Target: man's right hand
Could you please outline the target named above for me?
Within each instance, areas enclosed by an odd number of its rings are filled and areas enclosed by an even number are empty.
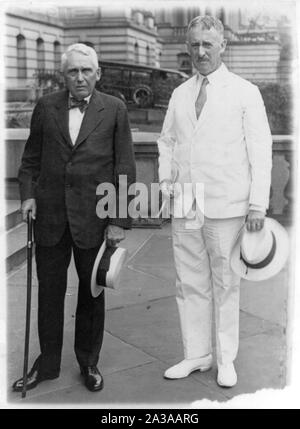
[[[32,213],[32,218],[35,219],[36,219],[36,200],[34,199],[26,199],[28,200],[24,200],[21,206],[21,208],[20,210],[22,214],[23,220],[24,221],[26,222],[28,213],[31,209]]]

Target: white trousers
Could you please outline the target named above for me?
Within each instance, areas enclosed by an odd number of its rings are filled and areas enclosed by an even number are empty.
[[[244,217],[238,217],[226,219],[210,219],[205,217],[202,224],[191,226],[195,229],[186,229],[184,219],[173,218],[172,224],[173,247],[176,272],[177,301],[179,312],[185,358],[190,359],[199,357],[212,353],[212,318],[214,301],[214,310],[217,362],[221,364],[232,363],[237,355],[239,339],[239,304],[240,278],[232,270],[230,266],[230,255],[237,236],[244,223]]]

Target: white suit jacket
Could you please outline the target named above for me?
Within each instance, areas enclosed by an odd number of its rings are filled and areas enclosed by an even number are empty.
[[[248,213],[249,205],[264,210],[268,208],[271,179],[272,157],[272,139],[262,97],[257,87],[248,81],[232,73],[222,64],[216,71],[208,75],[207,100],[197,121],[195,110],[195,102],[200,86],[198,81],[201,77],[196,75],[176,88],[171,97],[158,144],[159,152],[159,180],[174,180],[174,171],[176,171],[176,181],[180,183],[202,183],[204,187],[204,215],[210,218],[224,218],[242,216]]]

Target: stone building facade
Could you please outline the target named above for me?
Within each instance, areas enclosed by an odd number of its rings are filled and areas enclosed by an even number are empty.
[[[12,7],[7,8],[5,21],[6,33],[5,70],[6,86],[11,100],[29,97],[28,93],[34,84],[34,75],[38,69],[47,70],[59,69],[61,54],[69,44],[82,41],[91,43],[102,61],[110,61],[125,62],[156,67],[170,68],[193,73],[192,66],[185,46],[185,34],[188,22],[195,16],[202,14],[212,14],[218,16],[223,22],[228,43],[224,56],[224,61],[231,70],[252,81],[276,82],[287,78],[289,71],[289,61],[282,53],[281,33],[276,26],[265,30],[251,29],[247,20],[239,10],[227,12],[223,9],[177,8],[161,8],[152,12],[127,6],[122,9],[101,6],[77,7],[57,7],[26,9]]]
[[[225,29],[225,37],[227,41],[227,46],[223,58],[225,64],[234,72],[249,80],[256,82],[276,82],[280,80],[288,80],[289,67],[288,60],[283,66],[282,59],[283,35],[288,38],[289,30],[289,25],[287,21],[280,22],[279,17],[275,20],[268,19],[268,23],[254,22],[246,12],[242,13],[241,10],[227,11],[223,8],[181,8],[173,9],[165,8],[156,13],[155,18],[159,34],[163,41],[163,49],[160,61],[160,67],[175,68],[192,74],[192,65],[188,56],[185,43],[185,36],[188,24],[194,16],[209,14],[216,16],[222,21]]]

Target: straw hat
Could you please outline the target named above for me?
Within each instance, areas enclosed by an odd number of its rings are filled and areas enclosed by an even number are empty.
[[[260,231],[250,232],[246,229],[246,224],[242,229],[233,248],[231,256],[231,266],[233,271],[241,277],[253,281],[259,281],[267,279],[277,274],[283,267],[287,260],[289,252],[289,239],[286,231],[276,220],[269,218],[265,218],[264,226]]]
[[[100,248],[96,258],[94,264],[91,277],[91,293],[94,298],[98,297],[102,291],[106,288],[117,290],[120,284],[120,274],[121,270],[126,258],[127,254],[127,250],[123,248],[119,247],[106,247],[106,242],[105,240]]]

